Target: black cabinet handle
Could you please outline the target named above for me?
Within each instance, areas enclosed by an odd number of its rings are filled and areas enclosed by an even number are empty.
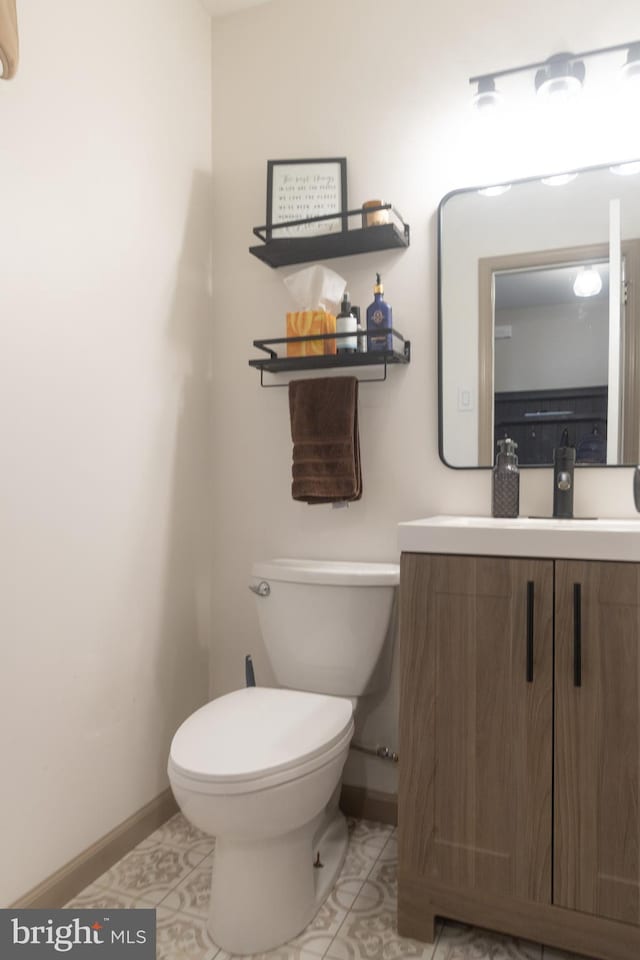
[[[533,646],[534,638],[534,581],[527,581],[527,634],[526,657],[526,680],[529,684],[533,682],[534,666],[534,650]]]
[[[581,687],[582,663],[582,649],[581,626],[581,584],[575,583],[573,589],[574,623],[574,687]]]

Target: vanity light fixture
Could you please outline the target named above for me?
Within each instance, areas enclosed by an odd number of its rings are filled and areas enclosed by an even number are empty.
[[[469,83],[477,87],[472,100],[474,106],[482,112],[492,112],[502,97],[496,88],[496,80],[516,74],[535,71],[534,86],[536,91],[541,97],[556,100],[568,98],[582,89],[586,74],[585,60],[597,56],[626,52],[626,61],[620,68],[621,74],[626,80],[640,83],[640,40],[576,53],[564,52],[555,54],[545,60],[476,76],[469,78]]]
[[[593,265],[580,268],[574,282],[573,289],[575,296],[585,298],[595,296],[602,290],[602,279],[599,273]]]

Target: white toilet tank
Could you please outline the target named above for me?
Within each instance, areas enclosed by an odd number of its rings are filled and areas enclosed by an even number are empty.
[[[293,689],[351,697],[373,692],[382,683],[381,671],[375,672],[384,649],[390,645],[391,616],[396,586],[399,582],[399,565],[390,563],[326,561],[283,558],[254,563],[252,570],[251,588],[267,595],[255,594],[262,635],[278,684]]]

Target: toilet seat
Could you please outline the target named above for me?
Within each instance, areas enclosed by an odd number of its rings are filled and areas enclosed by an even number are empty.
[[[173,780],[194,791],[213,794],[248,793],[301,777],[325,765],[347,747],[353,733],[353,709],[351,701],[345,698],[285,689],[248,687],[218,698],[200,708],[183,723],[173,738],[169,760],[169,773]]]

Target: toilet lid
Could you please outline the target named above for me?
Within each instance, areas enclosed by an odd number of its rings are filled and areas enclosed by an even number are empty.
[[[283,770],[324,754],[344,736],[352,721],[352,703],[345,698],[298,691],[257,687],[248,687],[220,697],[203,706],[187,719],[176,732],[171,745],[170,758],[174,766],[188,777],[199,780],[240,782]]]

